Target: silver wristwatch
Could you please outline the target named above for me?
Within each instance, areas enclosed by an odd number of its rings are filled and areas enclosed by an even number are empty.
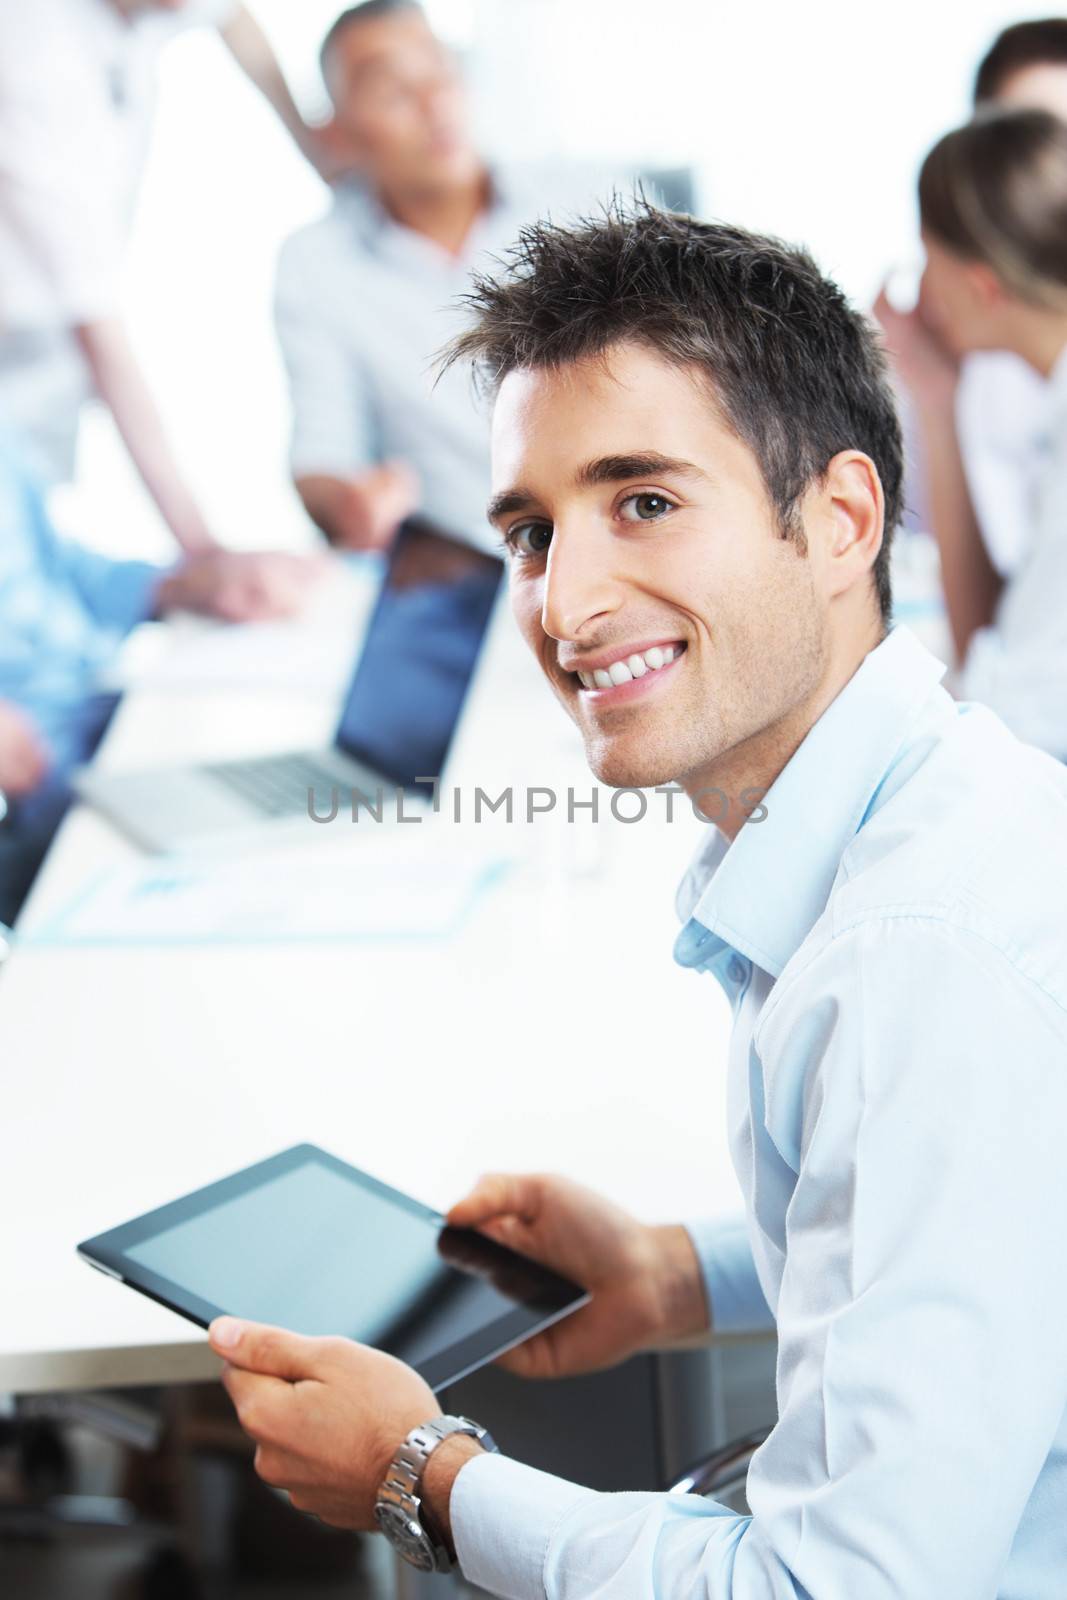
[[[421,1494],[422,1479],[430,1455],[445,1438],[457,1433],[476,1438],[487,1451],[497,1451],[497,1446],[488,1431],[466,1418],[443,1415],[413,1429],[400,1447],[378,1492],[373,1515],[380,1530],[403,1558],[421,1571],[446,1572],[453,1570],[454,1563],[438,1532],[427,1525],[424,1515]]]

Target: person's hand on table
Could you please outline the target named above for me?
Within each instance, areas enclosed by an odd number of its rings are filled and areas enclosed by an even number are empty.
[[[412,1429],[442,1414],[431,1389],[413,1370],[392,1357],[340,1337],[311,1338],[223,1316],[210,1326],[211,1347],[227,1362],[222,1378],[242,1426],[256,1444],[255,1467],[264,1482],[287,1491],[294,1506],[338,1527],[365,1530],[375,1527],[373,1513],[377,1492],[401,1443]],[[466,1440],[461,1462],[481,1448],[473,1441]]]
[[[401,523],[418,508],[420,496],[419,480],[412,468],[402,461],[388,461],[349,478],[311,475],[298,479],[297,485],[309,513],[337,547],[366,551],[386,549],[392,541]]]
[[[45,776],[51,763],[47,748],[33,721],[16,704],[0,699],[0,793],[14,798],[28,793],[35,789]],[[0,800],[0,817],[7,807]]]
[[[917,305],[911,311],[901,311],[892,305],[884,285],[871,310],[882,330],[884,343],[893,368],[911,395],[919,410],[942,410],[954,405],[960,372],[959,361],[938,336],[921,292]]]
[[[500,1357],[499,1365],[526,1378],[556,1378],[595,1370],[621,1361],[638,1352],[697,1338],[708,1332],[709,1318],[699,1265],[688,1233],[680,1226],[649,1226],[590,1190],[559,1176],[485,1175],[468,1196],[453,1207],[446,1218],[450,1226],[474,1228],[546,1266],[592,1292],[591,1303]]]
[[[160,615],[173,610],[191,611],[233,623],[252,622],[295,616],[302,609],[315,582],[328,570],[327,558],[280,552],[243,552],[212,550],[188,556],[161,581],[155,597]]]

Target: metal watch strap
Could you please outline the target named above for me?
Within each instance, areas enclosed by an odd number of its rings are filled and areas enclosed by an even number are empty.
[[[454,1563],[447,1549],[440,1540],[438,1530],[428,1526],[423,1511],[421,1496],[422,1481],[430,1456],[446,1438],[458,1434],[474,1437],[488,1452],[496,1452],[498,1448],[489,1431],[466,1417],[442,1415],[412,1429],[398,1449],[378,1494],[378,1501],[404,1505],[423,1528],[433,1547],[435,1569],[440,1572],[452,1571]]]

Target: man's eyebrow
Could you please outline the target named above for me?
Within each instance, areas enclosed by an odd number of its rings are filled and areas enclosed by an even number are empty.
[[[578,487],[589,487],[641,478],[665,475],[691,477],[706,476],[695,464],[684,460],[668,457],[658,452],[653,451],[596,458],[582,465],[574,477]]]
[[[529,510],[536,505],[536,497],[526,489],[517,488],[496,494],[490,500],[487,507],[487,518],[490,523],[496,523],[506,516]]]
[[[706,477],[705,473],[693,463],[656,452],[643,452],[600,457],[583,464],[575,474],[575,484],[580,488],[659,476]],[[537,506],[537,497],[525,488],[515,488],[492,496],[487,508],[487,518],[492,524],[509,515],[531,510]]]
[[[358,81],[362,78],[385,74],[395,70],[396,62],[394,53],[386,49],[370,53],[354,63],[349,70],[347,80],[350,84]]]

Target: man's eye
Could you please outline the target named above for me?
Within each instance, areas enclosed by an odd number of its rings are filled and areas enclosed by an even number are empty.
[[[551,542],[552,528],[550,524],[541,522],[518,524],[508,531],[507,542],[510,549],[521,556],[529,557],[543,555]]]
[[[657,519],[674,509],[674,503],[661,494],[645,492],[630,495],[620,504],[619,511],[624,521],[648,521]]]

